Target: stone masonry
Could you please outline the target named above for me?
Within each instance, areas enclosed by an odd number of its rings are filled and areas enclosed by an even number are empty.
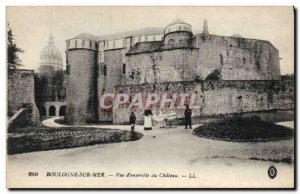
[[[67,77],[66,116],[67,123],[72,124],[76,122],[83,124],[88,120],[96,120],[102,122],[123,122],[125,118],[122,114],[109,109],[104,110],[99,107],[99,100],[103,94],[115,92],[129,87],[138,88],[143,91],[149,87],[168,84],[173,85],[180,83],[191,83],[191,89],[197,91],[198,99],[203,104],[197,115],[209,115],[247,111],[265,110],[282,106],[283,101],[275,99],[280,97],[276,96],[275,88],[280,86],[290,88],[290,84],[285,82],[280,83],[279,51],[269,41],[232,36],[222,36],[209,34],[207,21],[205,21],[202,33],[193,34],[192,25],[178,19],[164,28],[149,28],[102,36],[96,36],[83,33],[66,41],[67,67],[69,73]],[[279,80],[274,83],[273,91],[265,92],[254,87],[259,86],[266,87],[274,80]],[[216,80],[213,85],[214,89],[207,89],[212,80]],[[227,86],[219,88],[215,84]],[[177,91],[183,91],[179,87]],[[250,89],[245,87],[251,85]],[[235,101],[238,97],[239,102]]]

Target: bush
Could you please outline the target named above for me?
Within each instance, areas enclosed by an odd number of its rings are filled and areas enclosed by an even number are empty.
[[[107,143],[112,143],[126,141],[134,141],[140,139],[143,135],[140,133],[128,131],[119,130],[115,129],[103,129],[87,127],[74,127],[58,128],[36,127],[28,127],[23,129],[17,133],[13,133],[9,134],[8,141],[8,154],[13,154],[29,152],[38,151],[69,148],[86,146],[91,145]]]
[[[196,128],[193,132],[193,134],[202,137],[227,141],[245,142],[268,141],[292,138],[294,133],[294,130],[290,128],[274,124],[274,123],[263,121],[257,116],[251,117],[245,117],[234,116],[236,117],[223,119],[220,121],[205,124]]]

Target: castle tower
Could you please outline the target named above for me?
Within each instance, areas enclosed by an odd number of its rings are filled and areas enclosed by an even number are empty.
[[[97,81],[98,74],[97,67],[98,44],[94,41],[85,39],[72,39],[66,41],[67,45],[66,53],[67,67],[67,74],[66,97],[66,113],[65,120],[67,124],[76,125],[81,125],[83,124],[97,122],[98,118]]]
[[[166,47],[177,47],[188,46],[190,45],[193,34],[192,33],[192,26],[189,24],[178,18],[177,19],[167,26],[164,31],[164,40],[163,40],[165,48]]]
[[[62,70],[63,68],[62,61],[62,57],[61,53],[57,47],[55,45],[54,41],[54,37],[51,30],[49,38],[48,45],[44,47],[42,51],[40,56],[39,71],[41,73],[51,73],[56,70]]]
[[[207,21],[207,19],[205,19],[203,23],[203,32],[201,33],[205,34],[209,34],[208,26]]]

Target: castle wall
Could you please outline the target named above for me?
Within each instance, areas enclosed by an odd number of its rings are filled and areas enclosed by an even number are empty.
[[[159,50],[155,52],[146,52],[126,55],[127,75],[127,84],[154,83],[166,81],[179,81],[204,80],[215,71],[220,71],[220,80],[275,80],[280,78],[279,59],[279,53],[277,49],[273,47],[270,43],[266,41],[247,39],[232,37],[228,37],[209,35],[196,35],[193,41],[193,45],[189,48],[179,48],[167,49],[167,47],[163,47]],[[173,36],[178,35],[176,32]]]
[[[8,71],[8,83],[7,87],[8,91],[8,96],[7,116],[10,117],[8,124],[9,131],[13,127],[22,127],[28,125],[35,124],[39,123],[40,115],[35,103],[34,89],[35,85],[34,76],[34,70],[28,70],[16,69],[12,71]]]
[[[116,85],[121,85],[124,79],[123,70],[123,66],[125,54],[124,55],[125,49],[117,49],[115,50],[108,50],[104,52],[104,59],[105,59],[104,63],[100,63],[99,66],[98,88],[98,97],[101,98],[101,96],[105,93],[109,93],[113,92],[113,87]],[[104,110],[99,107],[98,109],[99,119],[100,122],[108,122],[112,121],[113,117],[112,116],[112,110]],[[104,74],[103,69],[101,70],[105,65],[106,67],[106,77]]]
[[[103,72],[102,74],[100,69],[99,74],[99,80],[103,80],[103,82],[99,82],[99,87],[102,91],[104,89],[107,91],[112,91],[114,86],[122,83],[123,71],[122,71],[124,60],[124,49],[117,49],[115,50],[109,50],[104,52],[104,57],[105,59],[104,63],[99,64],[99,66],[106,66],[106,76],[104,76]]]
[[[118,120],[112,110],[103,110],[96,104],[96,114],[91,105],[99,102],[103,94],[113,92],[115,87],[127,85],[139,85],[143,84],[139,90],[145,90],[147,84],[172,82],[177,83],[181,81],[190,82],[205,80],[275,80],[280,79],[279,58],[279,51],[268,41],[211,35],[207,34],[198,34],[192,37],[191,26],[187,26],[176,24],[172,30],[170,26],[165,29],[165,36],[157,35],[136,37],[128,36],[124,38],[113,40],[103,40],[98,42],[82,39],[67,40],[67,55],[69,60],[71,72],[75,70],[75,75],[68,77],[70,90],[78,90],[78,96],[73,92],[69,93],[71,99],[67,108],[66,118],[73,122],[81,119],[68,117],[68,110],[72,116],[86,118],[93,117],[98,114],[97,119],[104,122]],[[249,90],[239,90],[232,87],[227,87],[215,90],[206,90],[204,95],[204,87],[207,82],[201,81],[202,85],[197,85],[197,98],[204,105],[206,101],[210,106],[204,106],[194,115],[205,115],[231,113],[241,110],[248,111],[255,111],[260,107],[264,110],[269,108],[269,104],[263,100],[268,99],[281,99],[283,94],[271,98],[270,94]],[[79,101],[75,97],[81,99],[83,103],[71,104]],[[136,42],[146,42],[148,43],[135,45]],[[214,96],[220,97],[220,101],[216,101]],[[246,99],[245,106],[241,99]],[[262,99],[258,104],[257,99]],[[91,113],[81,114],[86,111]],[[244,96],[239,95],[242,91]],[[239,101],[234,100],[237,97]]]
[[[97,94],[97,75],[98,71],[97,66],[97,56],[96,51],[90,49],[86,49],[73,49],[68,51],[67,78],[66,103],[66,115],[65,119],[67,124],[83,124],[94,121],[98,121],[97,109],[98,105]]]
[[[279,53],[277,49],[267,41],[231,37],[227,37],[210,35],[196,35],[194,42],[194,46],[199,48],[199,52],[197,65],[197,69],[200,74],[199,76],[205,79],[214,69],[221,69],[221,80],[267,80],[278,79],[280,78],[279,59]]]
[[[200,106],[193,110],[193,117],[211,116],[230,113],[261,111],[278,109],[289,110],[294,108],[294,85],[293,81],[234,81],[211,81],[189,82],[175,82],[155,84],[119,86],[115,88],[115,94],[122,93],[126,93],[130,95],[132,100],[135,94],[142,93],[144,105],[146,99],[145,97],[147,93],[158,93],[161,97],[163,93],[168,93],[170,98],[175,93],[187,93],[191,95],[194,94],[196,96],[194,105],[198,105]],[[114,123],[123,123],[128,122],[129,114],[131,110],[128,108],[129,102],[119,107],[114,113]],[[135,108],[135,112],[138,121],[143,121],[143,110]],[[184,109],[174,109],[177,113],[178,118],[184,118]],[[160,107],[161,100],[156,104],[158,105],[152,107],[153,113],[157,114]],[[180,106],[180,98],[179,97],[176,102]],[[190,103],[188,99],[186,103]]]
[[[28,108],[28,105],[34,105],[35,107],[34,80],[34,71],[32,70],[26,70],[16,69],[16,70],[8,72],[8,116],[11,116],[16,113],[19,109],[24,108]]]
[[[154,83],[160,82],[181,81],[183,80],[190,81],[195,79],[195,66],[196,60],[197,50],[189,49],[173,49],[157,52],[136,54],[134,55],[126,55],[127,74],[126,83],[129,84]]]

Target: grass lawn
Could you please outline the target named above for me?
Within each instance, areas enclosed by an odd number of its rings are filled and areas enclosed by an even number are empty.
[[[115,129],[103,129],[83,127],[54,128],[42,127],[34,127],[30,126],[20,130],[16,133],[9,133],[7,143],[8,141],[8,154],[13,154],[29,152],[35,151],[39,151],[68,148],[79,147],[98,144],[107,143],[112,143],[126,141],[134,141],[139,139],[143,136],[141,133],[126,131]]]
[[[288,139],[294,137],[294,130],[290,128],[278,125],[271,122],[263,121],[258,117],[241,117],[237,116],[232,118],[227,118],[220,121],[205,124],[196,128],[193,132],[193,134],[202,137],[226,141],[243,142],[248,142],[269,141],[283,139]]]

